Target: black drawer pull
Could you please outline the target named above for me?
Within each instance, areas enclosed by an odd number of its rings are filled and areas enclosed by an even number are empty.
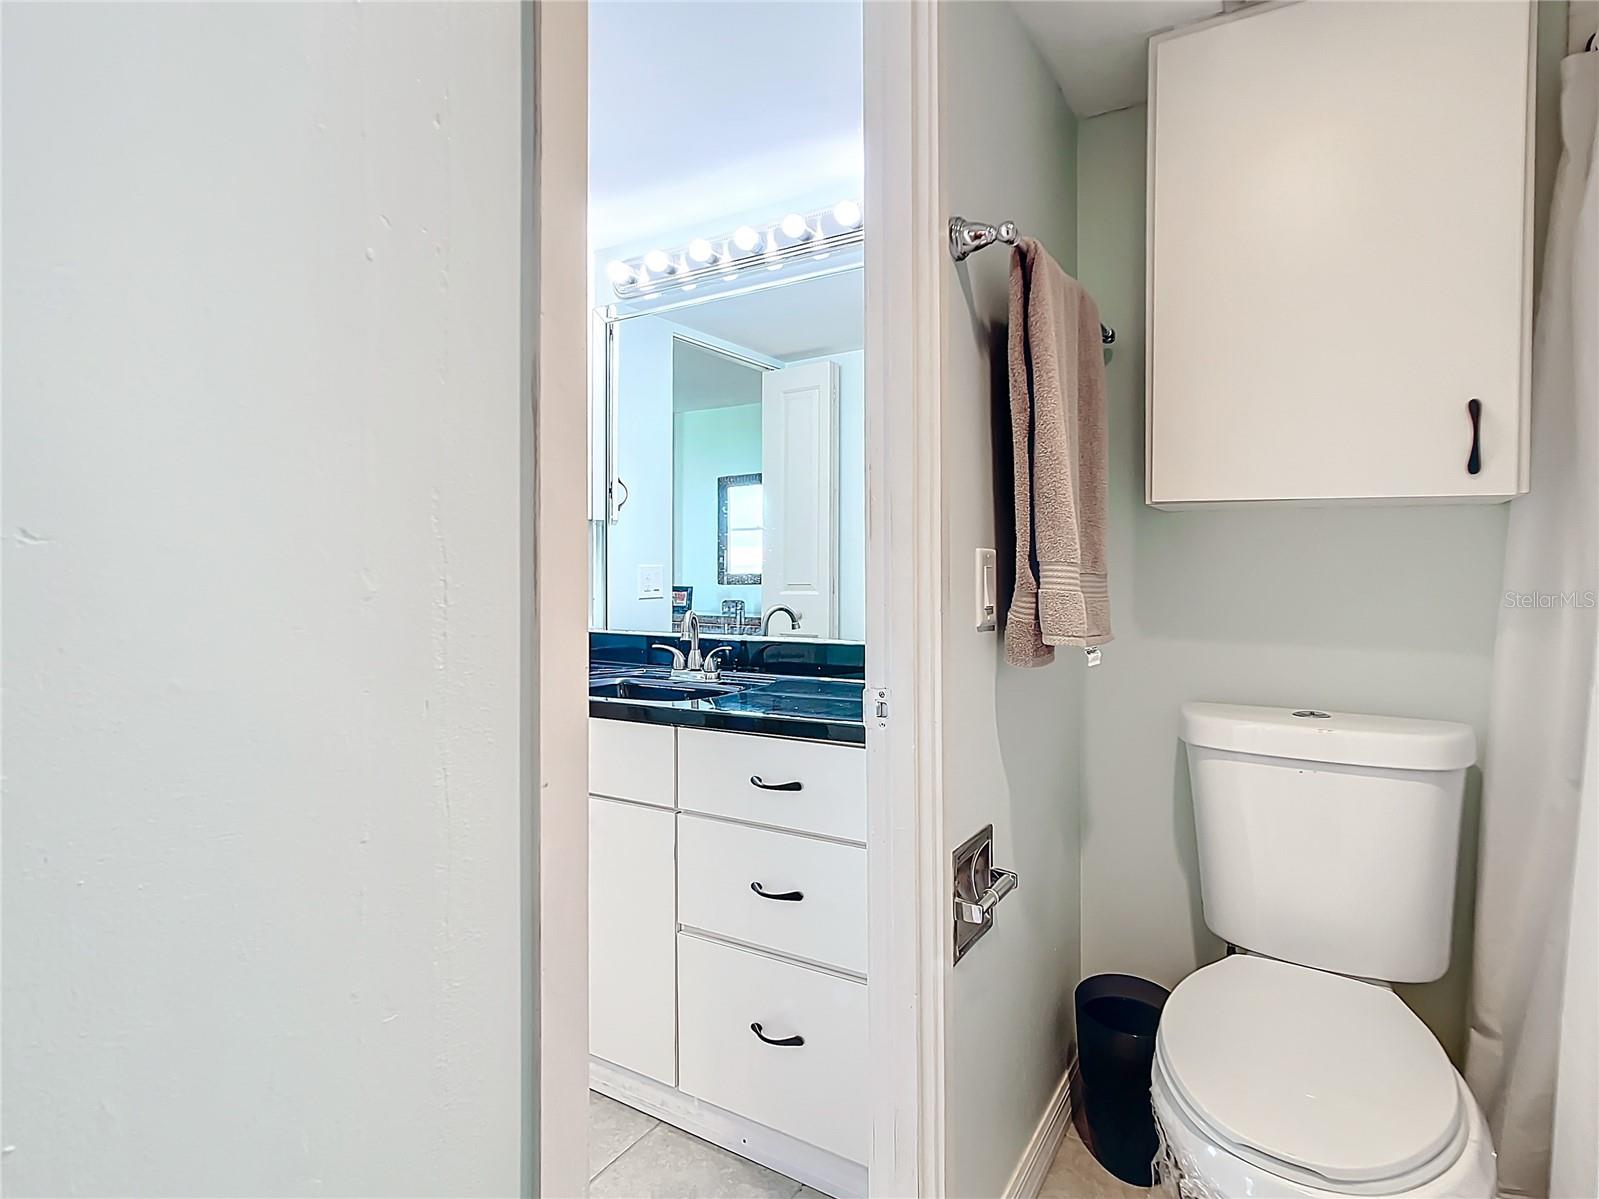
[[[750,1028],[763,1043],[770,1045],[784,1047],[796,1047],[804,1045],[804,1037],[797,1035],[780,1039],[775,1039],[764,1035],[761,1023],[751,1023]]]
[[[1480,399],[1472,398],[1467,402],[1467,409],[1472,429],[1470,450],[1466,466],[1467,473],[1474,476],[1481,472],[1480,436],[1480,418],[1482,406]]]
[[[756,787],[765,790],[776,791],[797,792],[802,790],[803,786],[802,782],[796,780],[782,783],[765,783],[759,775],[752,775],[749,782]]]
[[[804,897],[803,892],[797,890],[778,893],[767,892],[759,881],[750,883],[750,887],[753,892],[765,899],[780,901],[801,901]]]

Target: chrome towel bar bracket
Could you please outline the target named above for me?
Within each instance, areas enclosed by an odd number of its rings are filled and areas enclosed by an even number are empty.
[[[950,218],[948,229],[951,255],[955,261],[960,262],[974,252],[996,242],[1014,245],[1019,237],[1019,230],[1015,222],[1005,221],[996,225],[969,221],[959,216]]]
[[[974,252],[996,243],[1015,245],[1021,235],[1015,222],[1005,221],[995,224],[971,221],[959,216],[949,218],[948,235],[950,252],[954,261],[961,262]],[[1115,330],[1101,323],[1102,346],[1111,346],[1116,342]]]

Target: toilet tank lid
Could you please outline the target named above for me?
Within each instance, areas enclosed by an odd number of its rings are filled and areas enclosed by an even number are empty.
[[[1469,725],[1453,722],[1357,714],[1310,708],[1276,708],[1190,701],[1182,706],[1181,737],[1188,745],[1270,757],[1384,769],[1447,771],[1469,767],[1476,759],[1475,732]]]

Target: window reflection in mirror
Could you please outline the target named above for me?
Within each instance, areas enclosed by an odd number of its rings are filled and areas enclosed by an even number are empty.
[[[605,378],[598,390],[596,470],[609,470],[610,505],[593,536],[594,624],[613,630],[659,632],[674,629],[691,608],[707,635],[760,636],[764,615],[781,606],[800,614],[798,628],[783,614],[770,621],[771,636],[861,641],[864,634],[864,386],[861,275],[857,265],[806,278],[785,280],[722,298],[607,316]]]
[[[761,474],[723,476],[717,480],[718,504],[718,584],[725,585],[760,585],[763,543],[763,507]]]

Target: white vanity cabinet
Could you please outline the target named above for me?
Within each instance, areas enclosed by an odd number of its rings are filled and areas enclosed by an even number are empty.
[[[847,1159],[864,1162],[868,1141],[866,1089],[867,1031],[866,988],[862,983],[802,967],[745,948],[684,935],[680,944],[681,1044],[681,1084],[687,1092]]]
[[[1313,3],[1255,8],[1157,37],[1150,44],[1146,500],[1157,507],[1228,501],[1501,500],[1527,490],[1533,15],[1525,0],[1472,3]]]
[[[685,927],[864,976],[866,970],[866,851],[862,847],[683,813],[679,820],[678,920]]]
[[[862,843],[866,839],[865,756],[860,748],[696,729],[681,729],[678,735],[679,806],[689,810],[746,822]]]
[[[672,810],[590,796],[589,971],[590,1050],[595,1055],[670,1086],[676,1084],[675,841],[675,816]]]
[[[670,1086],[676,1083],[675,841],[675,742],[670,728],[590,720],[589,1012],[591,1052],[620,1066]]]
[[[868,1128],[867,1093],[865,754],[861,747],[748,734],[590,719],[590,987],[592,1082],[598,1090],[836,1196],[864,1194]]]

